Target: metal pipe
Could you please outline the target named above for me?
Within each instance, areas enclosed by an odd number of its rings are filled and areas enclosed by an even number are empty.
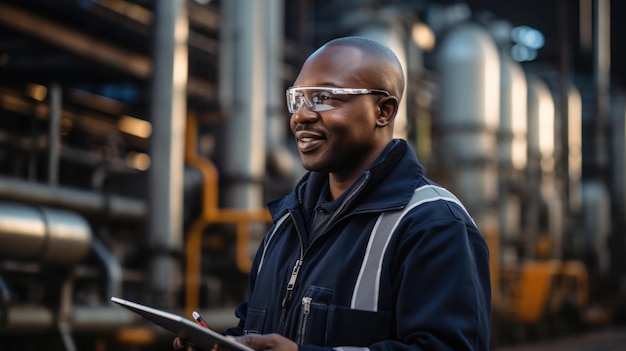
[[[82,306],[73,306],[68,321],[73,333],[108,333],[121,330],[125,327],[146,324],[145,320],[137,314],[115,305]],[[36,305],[12,306],[6,309],[6,323],[0,325],[0,335],[30,334],[52,330],[55,325],[55,313],[52,308]],[[230,309],[213,309],[201,311],[209,325],[216,329],[224,329],[235,324],[237,320]]]
[[[88,191],[58,186],[54,187],[47,185],[0,176],[0,199],[15,201],[45,206],[51,206],[63,208],[87,215],[93,215],[102,216],[108,219],[118,219],[139,220],[145,218],[147,211],[145,202],[140,200]]]
[[[570,138],[569,133],[570,113],[569,108],[570,102],[569,98],[570,86],[570,58],[569,23],[569,1],[559,1],[556,6],[557,10],[557,14],[559,50],[559,76],[558,99],[559,119],[555,120],[556,126],[556,131],[560,137],[555,147],[556,177],[561,180],[557,185],[563,190],[562,193],[563,200],[566,205],[565,210],[566,218],[570,218],[573,208],[571,199],[571,182],[569,170],[569,154]]]
[[[143,320],[140,316],[117,306],[73,306],[68,319],[69,326],[73,332],[108,332],[117,330],[124,326],[132,325]],[[6,323],[0,326],[0,335],[12,335],[20,333],[29,333],[47,331],[52,329],[55,325],[55,313],[52,309],[42,306],[10,306],[7,310]]]
[[[287,147],[288,143],[288,120],[285,109],[284,94],[282,83],[281,65],[283,52],[283,36],[284,0],[268,0],[264,9],[266,19],[264,23],[267,46],[266,55],[266,129],[266,156],[268,167],[268,171],[279,176],[289,177],[295,182],[303,175],[304,170],[299,161],[295,152]]]
[[[222,157],[219,162],[221,173],[224,206],[235,208],[254,208],[264,203],[262,183],[265,167],[265,136],[266,120],[265,116],[266,100],[266,47],[264,3],[252,0],[234,0],[221,3],[223,25],[220,45],[224,45],[220,54],[220,65],[229,61],[230,65],[225,66],[221,69],[220,82],[232,82],[228,85],[220,85],[221,102],[229,113],[227,123],[221,139],[218,143]],[[243,7],[248,11],[240,11]]]
[[[92,249],[96,256],[101,262],[106,273],[106,284],[104,290],[105,298],[109,298],[113,296],[120,296],[122,292],[122,282],[123,278],[122,269],[117,259],[113,256],[102,242],[95,236],[92,241]]]
[[[60,85],[57,83],[53,83],[50,87],[50,108],[49,131],[48,177],[48,180],[51,185],[57,185],[59,176],[58,172],[59,168],[60,146],[60,134],[62,101],[62,91]]]
[[[101,63],[140,78],[148,78],[151,68],[149,59],[129,51],[122,50],[98,38],[86,35],[81,31],[72,30],[68,27],[60,25],[45,18],[7,4],[0,4],[0,23],[16,30],[33,36],[43,42],[62,48],[78,55]]]
[[[207,159],[198,155],[196,148],[197,142],[197,121],[194,115],[190,115],[187,120],[187,126],[185,142],[185,160],[187,164],[198,169],[203,176],[202,213],[192,224],[186,235],[186,263],[185,310],[187,315],[199,307],[199,290],[201,275],[202,237],[205,232],[204,229],[211,224],[224,223],[235,223],[237,228],[236,261],[237,266],[241,272],[248,273],[251,265],[250,249],[251,245],[249,225],[254,222],[260,223],[264,222],[271,223],[271,217],[267,209],[247,210],[225,210],[218,207],[218,199],[219,179],[217,170],[214,164]]]
[[[149,189],[150,204],[148,244],[153,254],[149,263],[149,302],[164,307],[176,306],[177,293],[182,284],[182,273],[179,260],[172,255],[182,251],[183,212],[184,140],[186,105],[186,88],[188,73],[187,65],[188,57],[187,49],[189,28],[185,0],[160,0],[155,2],[155,28],[153,84],[151,94],[151,108],[153,120],[153,132],[150,142],[152,164],[149,173]]]
[[[92,235],[89,225],[85,219],[74,213],[56,209],[30,206],[0,202],[0,237],[2,244],[0,248],[0,258],[12,258],[69,264],[77,262],[84,258],[89,251]]]
[[[607,122],[610,105],[610,71],[611,61],[610,26],[610,0],[594,0],[594,70],[596,89],[595,142],[596,147],[595,152],[596,163],[600,172],[600,177],[606,177],[605,173],[609,162],[606,135]]]

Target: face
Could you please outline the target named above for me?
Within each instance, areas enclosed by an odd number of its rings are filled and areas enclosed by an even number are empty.
[[[290,126],[295,137],[303,166],[308,170],[328,172],[349,177],[366,170],[387,143],[381,135],[382,131],[377,127],[377,119],[380,112],[379,103],[382,96],[373,94],[353,95],[335,95],[332,102],[334,109],[317,112],[311,110],[304,104],[291,116]],[[326,48],[316,53],[307,60],[293,86],[329,86],[341,88],[359,88],[376,89],[380,87],[372,86],[368,71],[362,69],[365,63],[359,50],[351,47],[336,46]]]

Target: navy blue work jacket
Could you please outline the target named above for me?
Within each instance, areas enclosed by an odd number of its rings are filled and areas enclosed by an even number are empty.
[[[404,209],[417,188],[436,185],[424,176],[424,171],[411,148],[402,140],[393,140],[370,168],[347,191],[342,203],[323,226],[315,226],[320,231],[307,246],[303,237],[309,237],[307,219],[328,179],[328,175],[310,171],[292,193],[268,204],[274,223],[258,249],[250,274],[248,300],[237,308],[236,314],[240,321],[238,327],[229,329],[226,334],[261,333],[278,333],[298,342],[300,351],[317,350],[379,350],[489,350],[491,301],[487,245],[471,218],[459,202],[434,199],[414,207],[404,215],[388,240],[380,245],[384,250],[380,259],[371,259],[373,252],[370,236],[381,214]]]

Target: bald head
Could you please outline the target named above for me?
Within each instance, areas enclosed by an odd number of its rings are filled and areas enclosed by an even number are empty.
[[[390,48],[376,41],[364,37],[354,36],[348,36],[331,40],[321,47],[311,56],[330,47],[339,46],[352,47],[358,49],[361,53],[365,64],[360,67],[364,70],[371,70],[370,74],[372,87],[387,90],[391,95],[396,97],[401,100],[405,82],[402,66],[398,58]]]

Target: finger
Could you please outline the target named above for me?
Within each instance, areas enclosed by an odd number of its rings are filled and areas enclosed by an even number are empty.
[[[258,342],[255,338],[256,334],[248,334],[244,335],[235,337],[235,340],[239,343],[252,348],[256,348],[255,345],[259,343]]]
[[[248,334],[236,337],[236,341],[253,349],[257,350],[261,350],[265,349],[270,348],[270,344],[272,339],[269,335],[255,334]]]
[[[182,339],[178,337],[176,337],[173,341],[172,345],[175,350],[184,350],[187,345],[187,343]]]

